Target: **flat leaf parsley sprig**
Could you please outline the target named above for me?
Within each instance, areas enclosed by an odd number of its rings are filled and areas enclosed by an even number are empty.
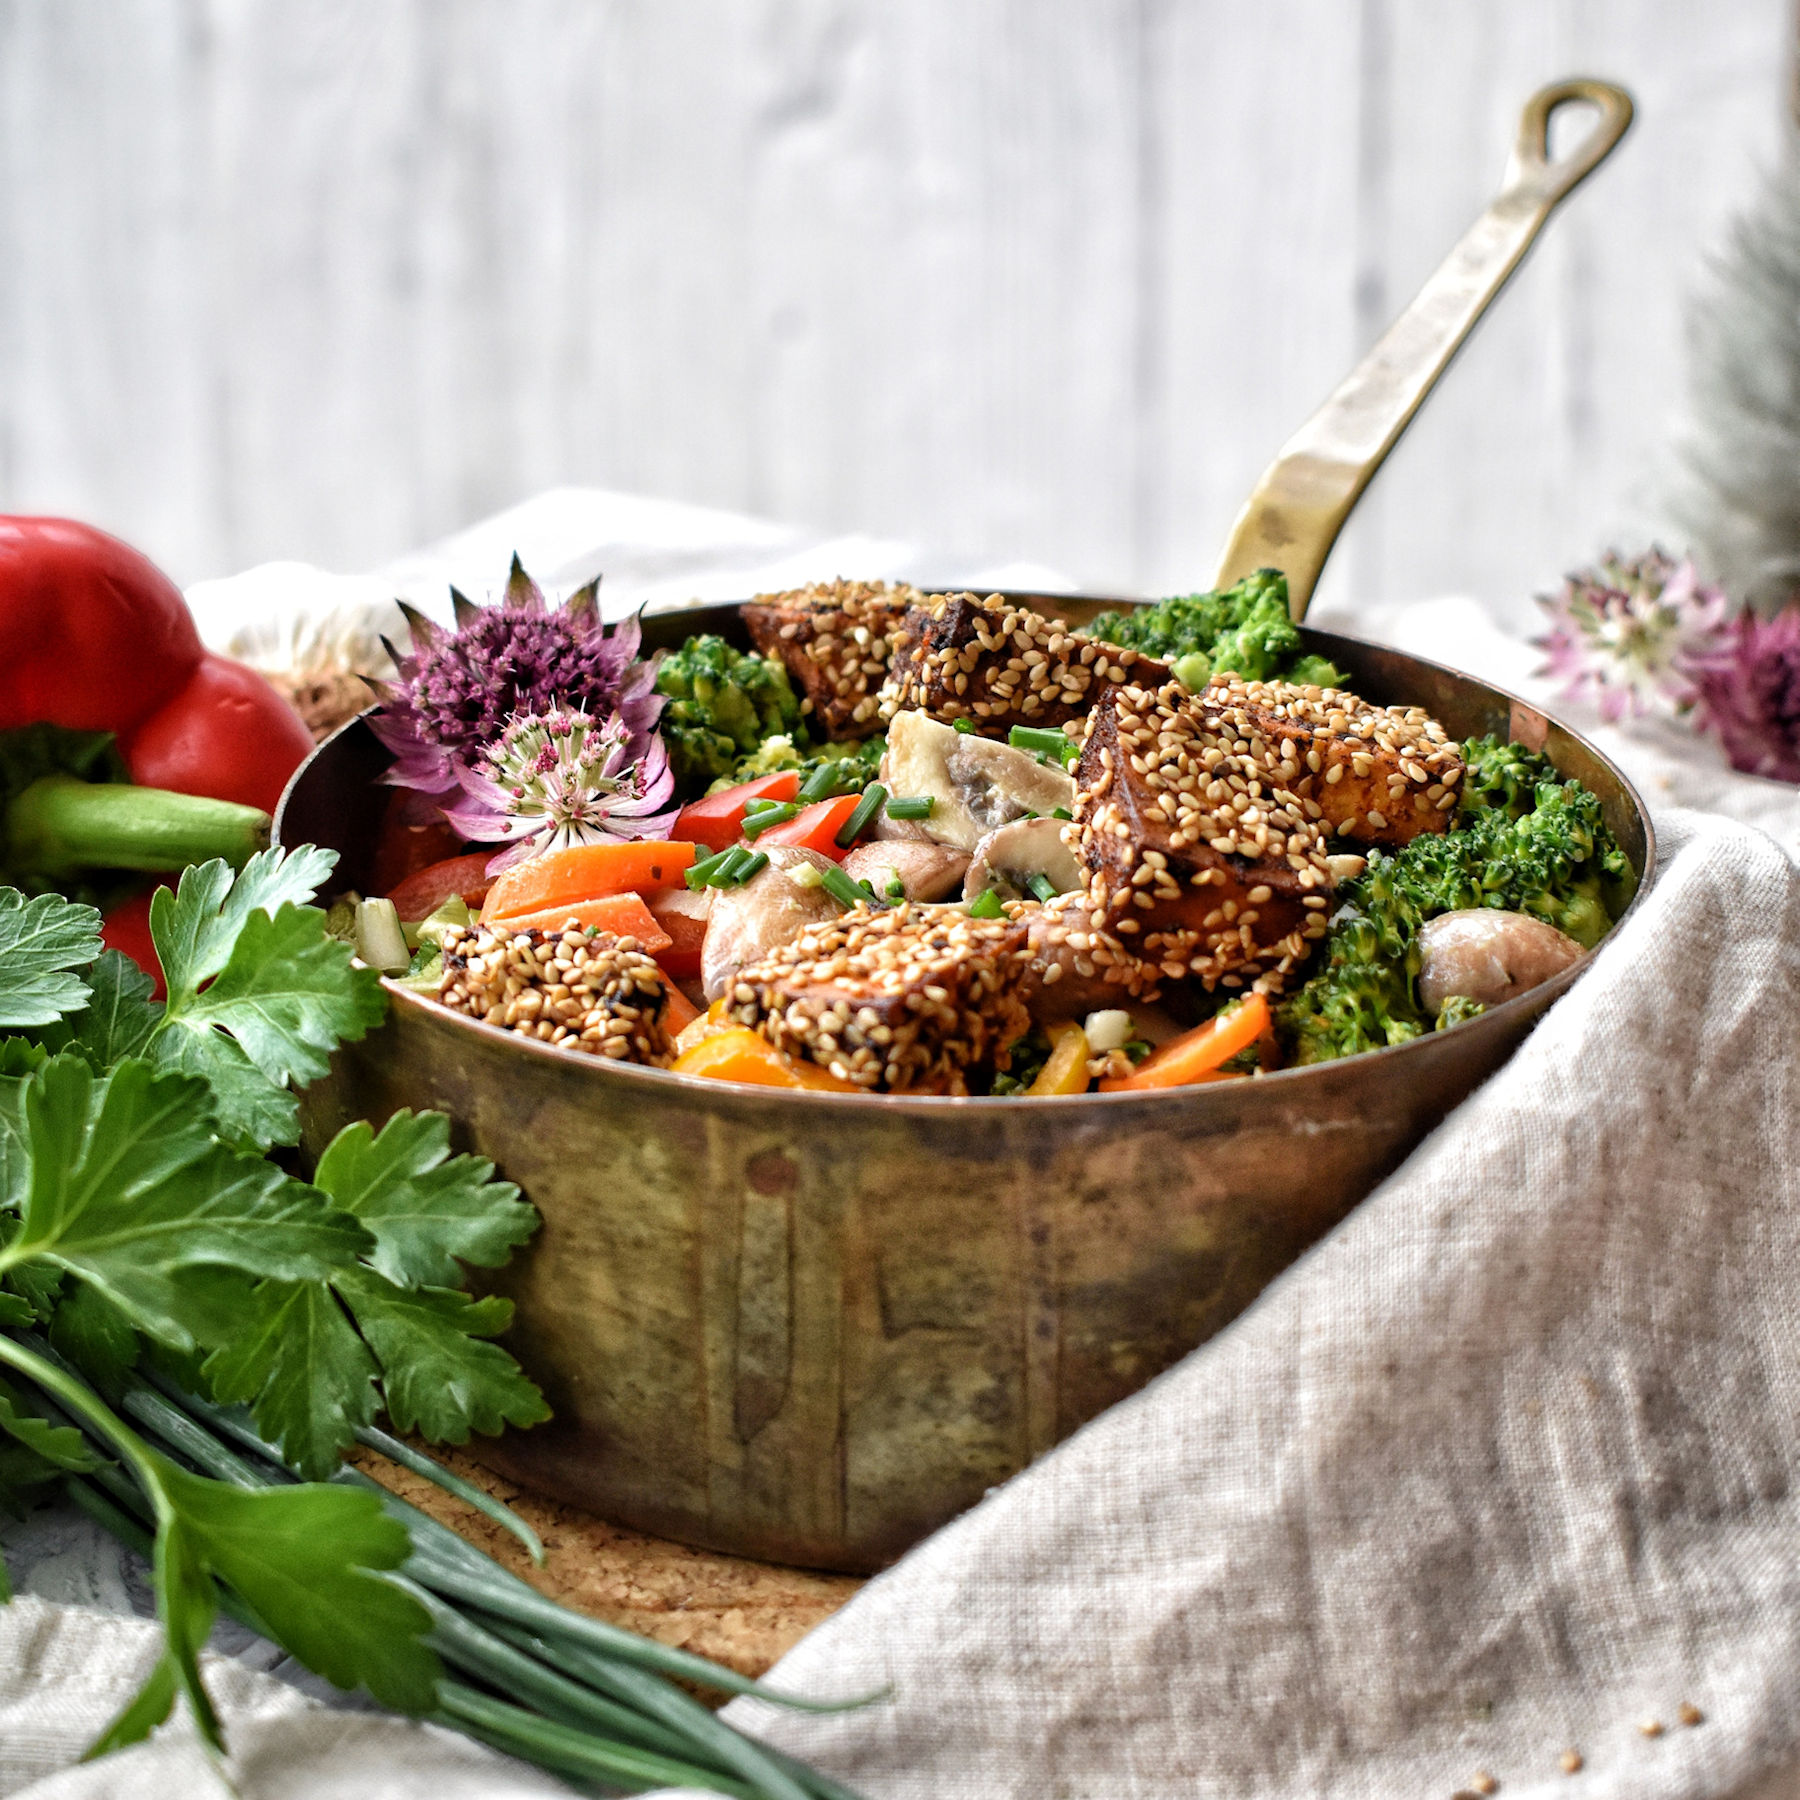
[[[539,1550],[520,1520],[371,1422],[450,1443],[547,1417],[543,1397],[493,1339],[510,1321],[510,1303],[462,1291],[465,1266],[497,1267],[536,1229],[536,1214],[484,1159],[450,1155],[448,1120],[431,1112],[345,1127],[326,1149],[309,1184],[295,1179],[265,1153],[299,1139],[294,1085],[320,1076],[335,1045],[362,1035],[383,1016],[381,987],[308,903],[336,862],[329,851],[254,856],[235,877],[222,862],[197,866],[152,901],[151,929],[168,988],[163,1004],[138,966],[100,945],[98,912],[60,897],[0,889],[0,1503],[16,1513],[58,1488],[151,1561],[165,1654],[89,1754],[138,1742],[184,1697],[206,1743],[224,1748],[197,1659],[220,1609],[266,1634],[337,1685],[457,1728],[569,1778],[617,1787],[698,1786],[770,1800],[846,1800],[845,1790],[723,1725],[667,1677],[800,1705],[698,1657],[621,1632],[560,1608],[339,1459],[358,1440],[481,1506]]]

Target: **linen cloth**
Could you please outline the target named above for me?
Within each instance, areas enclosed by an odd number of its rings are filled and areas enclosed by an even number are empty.
[[[1498,1075],[1460,1107],[1373,1196],[1226,1331],[912,1553],[790,1653],[772,1679],[809,1694],[893,1686],[889,1702],[838,1718],[803,1718],[740,1701],[726,1715],[879,1796],[1452,1795],[1490,1773],[1508,1794],[1744,1797],[1800,1794],[1800,1071],[1793,1056],[1800,997],[1800,805],[1793,789],[1731,776],[1683,733],[1641,729],[1595,733],[1641,782],[1663,833],[1664,873],[1643,909]],[[184,1720],[121,1758],[65,1769],[150,1657],[150,1628],[77,1607],[23,1601],[0,1611],[0,1795],[122,1797],[204,1790],[204,1768]],[[323,1708],[250,1669],[223,1665],[218,1678],[243,1792],[301,1796],[552,1793],[555,1784],[425,1728]],[[647,592],[666,580],[722,594],[819,573],[914,573],[904,546],[825,546],[765,540],[713,515],[694,527],[735,569],[655,544],[634,566],[617,529],[635,503],[563,493],[413,565],[420,587],[452,571],[475,589],[496,580],[512,537],[536,572],[531,534],[572,545],[556,575],[583,578],[582,525]],[[1532,655],[1453,600],[1341,624],[1529,690]],[[346,588],[293,570],[248,579],[240,595],[336,596]]]

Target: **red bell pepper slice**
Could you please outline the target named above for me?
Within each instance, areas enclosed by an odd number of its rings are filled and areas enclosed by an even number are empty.
[[[792,820],[761,833],[756,841],[759,849],[772,845],[795,846],[815,851],[840,862],[848,851],[834,842],[838,833],[861,802],[862,794],[847,794],[819,802],[804,809]]]
[[[761,798],[777,801],[791,800],[799,791],[801,775],[794,771],[782,771],[708,795],[682,808],[671,836],[676,840],[705,844],[712,852],[727,849],[740,840],[744,814],[750,801]]]

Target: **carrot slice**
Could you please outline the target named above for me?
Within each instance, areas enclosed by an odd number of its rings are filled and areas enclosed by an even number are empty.
[[[750,801],[761,798],[777,801],[789,801],[798,793],[801,778],[798,772],[789,769],[711,794],[682,808],[674,829],[677,838],[690,839],[715,851],[727,849],[739,841],[744,815]]]
[[[695,859],[695,846],[690,842],[633,841],[583,844],[553,851],[508,868],[496,879],[483,906],[482,919],[488,922],[624,893],[648,894],[676,883]]]
[[[736,1027],[707,1036],[680,1055],[672,1065],[675,1072],[762,1086],[840,1092],[859,1092],[854,1085],[837,1079],[827,1071],[801,1059],[790,1058],[750,1028]]]
[[[671,1035],[676,1036],[688,1026],[700,1020],[703,1016],[672,979],[665,979],[667,1002],[665,1010],[665,1023]]]
[[[480,908],[493,883],[485,870],[494,853],[484,852],[447,858],[409,875],[387,892],[402,922],[413,923],[427,919],[453,895],[458,895],[471,907]]]
[[[759,850],[770,845],[794,846],[812,850],[840,861],[848,852],[834,842],[837,834],[861,802],[861,794],[847,794],[823,801],[807,807],[791,820],[761,833],[757,840]]]
[[[1145,1090],[1193,1084],[1203,1081],[1232,1078],[1219,1072],[1220,1065],[1255,1043],[1271,1025],[1270,1010],[1265,996],[1253,993],[1239,1006],[1166,1043],[1127,1076],[1103,1080],[1099,1085],[1102,1092]]]
[[[547,932],[559,932],[570,922],[636,940],[643,952],[655,957],[670,946],[670,936],[662,930],[640,896],[634,893],[623,893],[546,908],[542,911],[483,922],[505,926],[512,930],[533,928]]]

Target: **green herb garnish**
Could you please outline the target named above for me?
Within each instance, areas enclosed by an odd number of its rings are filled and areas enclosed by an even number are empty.
[[[1066,768],[1079,759],[1080,747],[1062,731],[1014,725],[1010,730],[1008,740],[1010,746],[1044,758],[1055,757],[1061,767]]]
[[[1006,914],[997,889],[990,887],[968,906],[969,917],[991,920],[1004,918]]]
[[[837,833],[833,841],[840,848],[849,849],[879,814],[888,797],[887,790],[878,782],[872,782],[866,787],[860,800]]]
[[[926,795],[891,798],[887,804],[887,816],[897,820],[923,820],[931,817],[935,807],[935,796]]]

